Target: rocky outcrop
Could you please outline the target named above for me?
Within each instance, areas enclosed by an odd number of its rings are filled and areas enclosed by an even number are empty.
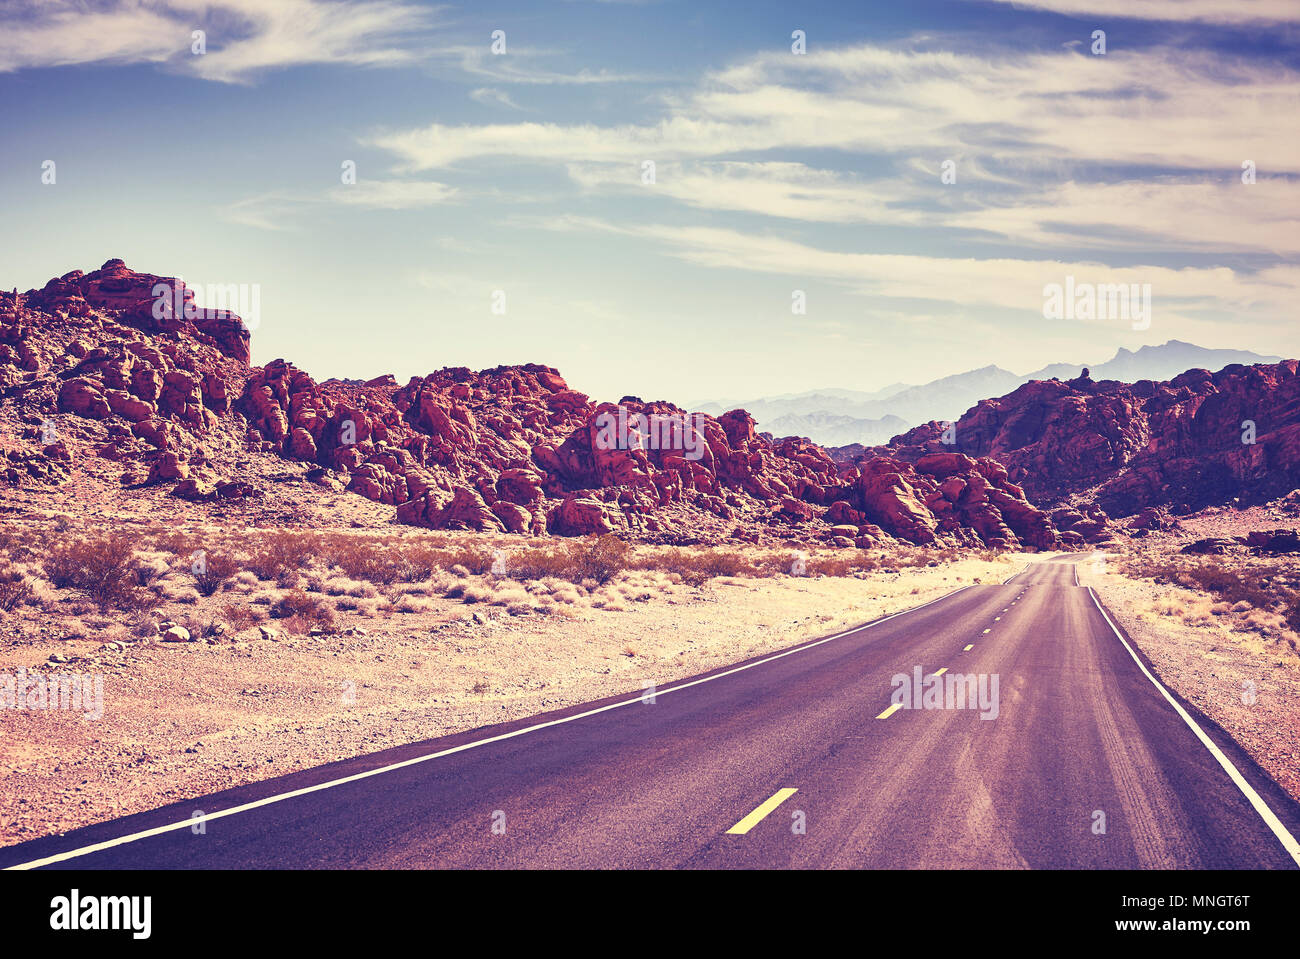
[[[849,508],[857,510],[875,526],[892,536],[916,544],[943,543],[1011,549],[1023,545],[1043,550],[1063,545],[1049,516],[1031,505],[1019,487],[1007,481],[1006,471],[993,460],[977,460],[954,452],[935,452],[919,458],[915,463],[884,457],[861,461],[851,472],[853,497],[846,502]],[[832,504],[836,516],[845,516],[847,511]]]
[[[956,421],[954,445],[943,445],[941,424],[933,423],[912,430],[875,452],[914,461],[936,450],[953,449],[978,457],[990,457],[1007,466],[1008,474],[1036,503],[1053,504],[1083,498],[1115,517],[1132,516],[1149,507],[1168,507],[1179,513],[1234,501],[1244,505],[1268,501],[1300,486],[1300,362],[1289,360],[1277,364],[1249,366],[1231,365],[1216,373],[1193,369],[1167,382],[1095,382],[1086,376],[1068,381],[1032,381],[1004,397],[982,401]]]
[[[193,294],[183,281],[170,277],[138,273],[127,268],[121,259],[109,259],[100,269],[87,274],[77,270],[50,280],[41,290],[24,293],[24,302],[29,307],[53,314],[84,316],[92,309],[111,310],[124,322],[149,333],[182,333],[215,346],[224,354],[247,365],[250,360],[250,335],[239,316],[227,310],[196,307]]]
[[[155,289],[172,281],[112,261],[89,275],[75,271],[25,295],[0,298],[0,388],[49,396],[49,411],[95,425],[98,457],[124,464],[133,485],[167,485],[179,502],[231,504],[260,494],[254,485],[229,482],[225,461],[233,444],[246,456],[278,457],[302,465],[304,495],[342,489],[393,508],[397,521],[431,528],[560,535],[612,532],[666,542],[697,541],[701,538],[817,542],[870,548],[901,540],[913,544],[1042,549],[1081,544],[1105,527],[1104,514],[1066,511],[1052,516],[1032,506],[1022,488],[995,459],[944,449],[862,458],[850,466],[837,463],[820,447],[796,436],[778,440],[756,431],[753,417],[739,409],[714,417],[635,397],[600,403],[571,388],[555,368],[531,364],[476,371],[450,367],[400,385],[390,376],[319,381],[283,358],[250,368],[247,331],[234,315],[190,314],[183,286],[172,311],[158,309]]]

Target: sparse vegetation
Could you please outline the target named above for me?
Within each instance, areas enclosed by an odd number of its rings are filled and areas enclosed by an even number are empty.
[[[221,587],[239,571],[239,565],[226,554],[205,552],[201,562],[196,562],[192,570],[198,592],[205,597],[214,595]]]
[[[121,533],[83,539],[72,538],[64,545],[55,548],[43,559],[45,572],[54,586],[78,590],[97,604],[102,611],[115,606],[124,609],[143,608],[157,597],[137,585],[134,569],[135,552],[130,538]]]
[[[1160,615],[1179,616],[1190,625],[1205,624],[1230,613],[1238,615],[1244,627],[1297,649],[1300,627],[1300,570],[1286,562],[1273,559],[1235,557],[1231,564],[1213,557],[1155,559],[1141,554],[1122,562],[1121,568],[1126,574],[1196,591],[1204,596],[1204,600],[1192,601],[1170,596],[1157,602],[1153,610]]]
[[[4,564],[0,569],[0,610],[11,612],[31,598],[33,594],[33,586],[30,578],[19,571],[15,570]]]
[[[292,590],[282,596],[270,606],[270,614],[273,618],[285,620],[285,629],[292,633],[308,633],[313,627],[328,631],[334,627],[334,611],[320,599],[312,596],[301,590]]]

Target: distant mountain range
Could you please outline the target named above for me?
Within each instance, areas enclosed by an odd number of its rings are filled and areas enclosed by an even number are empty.
[[[955,420],[982,399],[1003,395],[1032,380],[1077,378],[1086,365],[1059,363],[1022,375],[992,365],[917,385],[895,383],[873,392],[834,388],[731,402],[706,402],[690,408],[715,416],[740,407],[756,418],[758,430],[778,436],[803,436],[827,448],[861,444],[865,446],[881,445],[908,428],[933,420]],[[1281,357],[1261,355],[1248,351],[1209,349],[1172,339],[1161,346],[1144,346],[1135,351],[1120,348],[1111,360],[1088,367],[1093,381],[1116,380],[1130,383],[1142,380],[1166,381],[1187,370],[1201,368],[1216,371],[1234,363],[1246,364],[1277,363]]]

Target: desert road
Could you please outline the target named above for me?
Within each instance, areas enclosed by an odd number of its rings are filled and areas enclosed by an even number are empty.
[[[976,585],[862,627],[658,689],[387,751],[0,850],[0,866],[83,868],[1117,868],[1297,868],[1300,809],[1213,724],[1176,704],[1137,658],[1067,557],[1030,565],[1004,584]],[[917,674],[998,678],[997,708],[892,708],[893,676]]]

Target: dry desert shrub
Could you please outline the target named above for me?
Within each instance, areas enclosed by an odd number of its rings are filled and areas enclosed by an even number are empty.
[[[381,585],[390,585],[402,579],[408,572],[408,565],[399,554],[393,552],[374,540],[357,537],[337,537],[325,546],[326,563],[339,568],[346,577],[355,580],[361,580]]]
[[[603,534],[570,543],[568,549],[576,581],[580,582],[587,579],[595,580],[599,584],[604,584],[627,567],[631,552],[630,546],[612,534]]]
[[[151,537],[154,550],[172,554],[178,557],[183,558],[190,556],[198,547],[193,545],[191,534],[176,530],[168,530],[163,532],[155,533]]]
[[[211,597],[240,570],[238,564],[226,554],[205,552],[201,559],[196,559],[191,568],[197,590],[205,597]]]
[[[423,582],[439,571],[461,566],[474,575],[482,575],[491,571],[496,558],[495,552],[479,544],[461,542],[443,546],[421,540],[394,542],[385,538],[339,534],[322,538],[320,546],[321,556],[326,566],[339,568],[345,576],[383,586],[401,582]]]
[[[150,603],[156,603],[156,597],[139,586],[135,571],[135,553],[131,539],[123,534],[111,534],[105,536],[69,540],[51,550],[44,560],[44,569],[52,584],[58,588],[71,588],[87,596],[103,610],[115,606],[126,610],[147,608]]]
[[[252,544],[246,567],[263,580],[278,580],[283,577],[296,575],[308,565],[310,560],[321,553],[321,541],[317,534],[284,530],[276,530],[263,533]]]
[[[348,612],[355,612],[359,615],[372,618],[376,613],[378,605],[374,600],[370,599],[357,598],[352,596],[340,596],[335,601],[335,609]]]
[[[255,611],[251,607],[232,603],[222,605],[220,609],[220,614],[223,620],[228,623],[234,632],[239,632],[256,624],[262,620],[261,615]]]
[[[270,608],[270,615],[275,618],[286,620],[285,628],[292,633],[299,627],[306,626],[301,632],[308,632],[312,628],[318,628],[329,631],[334,625],[334,611],[318,598],[309,595],[301,590],[292,590],[279,598]]]
[[[806,564],[807,575],[813,576],[844,577],[849,576],[861,568],[856,559],[833,556],[831,557],[818,557],[808,560]]]
[[[466,569],[473,575],[484,575],[490,573],[496,561],[496,556],[494,552],[486,548],[477,546],[463,546],[444,555],[439,557],[439,568],[448,569],[459,567]]]
[[[546,578],[569,579],[575,575],[573,562],[569,548],[562,543],[549,546],[530,547],[507,556],[505,575],[515,579],[530,580],[540,580]]]
[[[44,596],[41,595],[47,585],[39,576],[36,568],[30,564],[13,562],[13,555],[0,549],[0,610],[11,612],[21,605],[28,604],[39,607],[44,606]]]
[[[19,606],[29,601],[33,595],[33,587],[31,579],[23,574],[6,566],[0,570],[0,610],[7,612],[12,612]]]
[[[744,554],[736,551],[704,549],[698,550],[676,547],[639,559],[636,564],[637,568],[674,574],[689,585],[701,585],[713,577],[724,576],[749,576],[774,575],[780,566],[780,560],[767,564],[756,564]],[[791,555],[790,562],[795,560]]]
[[[147,587],[152,587],[160,580],[168,575],[170,571],[170,563],[168,559],[168,553],[157,550],[143,550],[136,553],[132,568],[132,573],[138,586]]]

